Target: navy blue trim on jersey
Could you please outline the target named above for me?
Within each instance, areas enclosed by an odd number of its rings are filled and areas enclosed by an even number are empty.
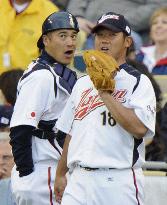
[[[133,67],[132,66],[127,64],[128,63],[125,63],[119,66],[120,69],[124,69],[127,73],[135,77],[136,77],[137,81],[133,89],[132,93],[135,91],[140,81],[141,73]]]
[[[50,70],[49,66],[47,66],[44,64],[37,63],[37,65],[36,63],[32,70],[27,73],[23,74],[23,75],[20,80],[21,81],[27,77],[32,73],[39,70],[44,70],[42,69],[48,70],[52,73]],[[54,77],[53,75],[54,79],[54,85],[55,99],[57,95],[57,87],[55,75]]]
[[[50,70],[49,71],[53,74],[54,78],[54,82],[55,98],[57,95],[57,89],[56,78],[53,73],[51,69],[52,68],[57,75],[60,76],[59,81],[60,85],[70,94],[71,94],[73,88],[77,80],[77,77],[76,72],[73,71],[64,65],[58,63],[50,56],[44,51],[43,51],[41,56],[35,61],[34,60],[34,64],[36,61],[37,63],[32,69],[32,70],[22,76],[21,80],[25,79],[28,75],[29,76],[32,72],[44,69]]]
[[[44,50],[43,49],[41,56],[40,54],[39,58],[45,60],[47,63],[48,64],[52,65],[53,64],[57,62],[57,61]]]
[[[60,76],[59,81],[60,85],[66,90],[67,90],[70,95],[75,84],[77,80],[77,76],[75,71],[73,71],[64,65],[59,63],[54,60],[54,58],[49,55],[48,55],[46,51],[43,51],[41,57],[40,55],[39,60],[42,64],[43,63],[47,65],[48,63],[53,69],[58,76]]]
[[[46,69],[48,70],[45,65],[37,64],[36,64],[31,71],[28,72],[24,74],[23,75],[20,80],[21,81],[27,77],[32,73],[35,71]],[[34,62],[35,64],[35,61]]]
[[[139,153],[137,147],[138,149],[139,145],[143,142],[143,139],[138,139],[134,138],[134,143],[133,156],[132,167],[133,167],[135,163],[136,163],[139,158]]]
[[[71,93],[74,85],[75,85],[77,78],[77,77],[76,73],[65,66],[64,66],[60,64],[54,64],[53,69],[57,75],[58,75],[62,78],[59,78],[59,82],[62,87],[68,91],[68,93],[72,94]]]

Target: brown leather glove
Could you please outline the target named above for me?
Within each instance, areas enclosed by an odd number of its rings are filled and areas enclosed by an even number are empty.
[[[96,50],[85,50],[83,54],[83,58],[87,67],[86,69],[88,74],[94,85],[97,90],[105,90],[113,92],[115,87],[115,82],[114,78],[117,72],[118,70],[119,72],[119,67],[115,59],[112,57],[100,51]]]

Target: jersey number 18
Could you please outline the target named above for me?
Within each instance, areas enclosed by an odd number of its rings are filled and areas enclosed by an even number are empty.
[[[101,113],[102,117],[102,125],[107,125],[107,123],[111,126],[115,126],[116,124],[116,123],[115,119],[111,116],[110,112],[105,111]]]

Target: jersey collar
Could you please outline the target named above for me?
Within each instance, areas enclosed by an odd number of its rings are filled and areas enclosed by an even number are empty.
[[[58,62],[44,50],[43,50],[41,56],[39,57],[43,59],[44,60],[45,60],[51,64]]]
[[[129,64],[125,63],[123,64],[122,64],[118,67],[121,69],[119,70],[124,69],[128,67],[128,65]]]

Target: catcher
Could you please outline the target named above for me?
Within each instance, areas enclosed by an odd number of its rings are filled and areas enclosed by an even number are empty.
[[[88,75],[79,79],[75,85],[72,93],[60,118],[57,123],[57,128],[67,134],[61,159],[58,164],[55,182],[55,193],[57,201],[61,201],[61,205],[120,205],[124,204],[133,205],[143,205],[144,201],[143,186],[144,180],[141,167],[144,161],[144,145],[143,138],[152,138],[155,130],[155,95],[150,80],[145,76],[126,63],[126,53],[132,42],[130,25],[122,15],[110,12],[105,14],[98,20],[97,24],[92,31],[95,35],[95,50],[87,51],[83,55],[87,68]],[[67,183],[66,174],[69,170],[70,175]]]

